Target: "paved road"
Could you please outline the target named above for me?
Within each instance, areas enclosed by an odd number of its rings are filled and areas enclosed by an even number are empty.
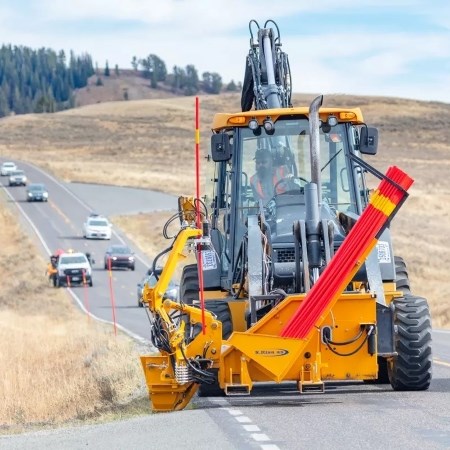
[[[0,449],[78,449],[91,447],[97,449],[171,449],[176,447],[203,449],[214,447],[221,449],[357,449],[450,449],[450,331],[435,331],[433,335],[434,343],[434,376],[430,390],[426,392],[393,392],[390,386],[355,383],[335,385],[328,383],[326,394],[299,395],[293,384],[288,383],[276,386],[257,385],[249,397],[195,398],[188,410],[167,414],[155,414],[107,424],[38,432],[17,436],[0,437]],[[100,256],[108,242],[88,241],[81,238],[81,223],[90,209],[105,212],[105,199],[114,198],[110,215],[152,206],[152,193],[139,193],[151,196],[140,206],[131,205],[130,201],[133,191],[114,188],[114,195],[108,193],[108,187],[82,185],[74,187],[62,185],[35,168],[24,165],[32,181],[46,181],[51,196],[48,204],[29,204],[24,202],[24,188],[8,189],[20,211],[25,212],[43,240],[43,250],[70,246],[87,249]],[[148,336],[148,325],[144,310],[136,306],[136,282],[149,263],[141,254],[136,272],[114,272],[118,324],[144,339]],[[95,286],[89,290],[91,312],[106,320],[111,320],[112,314],[108,291],[108,275],[100,266],[94,273]],[[83,288],[68,289],[83,307]],[[119,230],[115,230],[113,241],[127,240]],[[33,227],[26,221],[31,233],[35,232]],[[122,208],[119,199],[126,205]],[[75,191],[81,198],[74,196]]]
[[[45,203],[26,201],[26,187],[4,187],[9,194],[7,202],[14,202],[20,212],[19,216],[31,233],[39,238],[43,251],[48,255],[60,248],[66,249],[71,248],[77,251],[90,252],[95,260],[93,267],[93,288],[74,287],[68,290],[70,294],[82,308],[86,308],[93,316],[108,322],[116,322],[117,326],[127,330],[129,334],[141,336],[145,339],[149,337],[149,324],[145,309],[137,306],[137,284],[142,278],[151,263],[150,259],[132,244],[119,229],[113,227],[113,235],[111,241],[87,240],[82,237],[82,225],[89,213],[93,211],[109,216],[113,215],[160,210],[177,210],[177,200],[175,196],[140,189],[122,188],[107,186],[62,183],[33,165],[18,162],[19,166],[25,170],[30,182],[44,182],[49,192],[49,201]],[[114,243],[128,243],[136,252],[136,271],[114,270],[111,289],[109,274],[104,268],[104,255],[107,247]],[[2,177],[1,183],[7,185],[7,177]],[[150,230],[159,234],[162,230]],[[39,273],[43,272],[45,268],[40,268]]]

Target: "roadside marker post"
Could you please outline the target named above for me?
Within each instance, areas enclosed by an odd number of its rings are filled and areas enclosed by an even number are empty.
[[[116,323],[115,306],[114,293],[113,288],[112,277],[111,258],[109,258],[108,261],[109,280],[110,290],[110,294],[112,310],[114,329],[114,333],[117,337],[117,327]]]
[[[82,273],[83,278],[84,296],[84,306],[88,313],[87,315],[88,317],[88,321],[90,321],[90,312],[89,305],[88,288],[86,280],[86,272],[83,268]]]

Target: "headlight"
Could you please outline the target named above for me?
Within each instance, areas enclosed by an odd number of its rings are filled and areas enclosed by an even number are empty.
[[[28,194],[29,197],[32,197],[33,195],[30,191]]]
[[[47,198],[48,197],[48,193],[46,192],[44,192],[43,195],[44,198]]]
[[[113,260],[117,260],[117,257],[113,256],[112,259]]]
[[[129,259],[129,261],[134,261],[134,257],[131,256],[127,259]]]

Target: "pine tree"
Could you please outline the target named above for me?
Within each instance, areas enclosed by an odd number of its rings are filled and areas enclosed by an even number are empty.
[[[106,61],[104,73],[104,76],[109,77],[110,75],[110,71],[108,63],[108,61]]]
[[[185,95],[194,95],[198,93],[199,89],[199,82],[198,73],[194,65],[187,65],[186,68],[186,81],[185,85],[184,90]]]
[[[235,92],[237,91],[237,87],[234,81],[235,80],[231,80],[226,87],[226,90],[229,92]]]

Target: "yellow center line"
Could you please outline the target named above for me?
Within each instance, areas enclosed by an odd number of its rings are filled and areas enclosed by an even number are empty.
[[[51,207],[60,215],[67,224],[71,225],[72,228],[74,228],[73,224],[71,222],[67,216],[63,213],[61,209],[58,208],[54,202],[49,202]]]
[[[439,365],[445,366],[446,367],[450,367],[450,363],[448,362],[446,362],[435,358],[434,357],[433,362]]]

